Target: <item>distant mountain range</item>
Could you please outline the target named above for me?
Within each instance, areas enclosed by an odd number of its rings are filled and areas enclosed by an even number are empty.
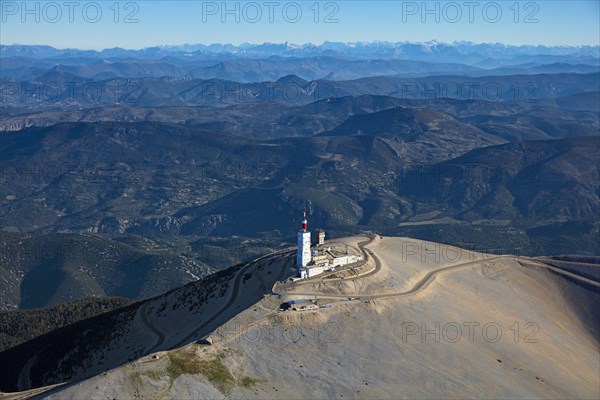
[[[194,58],[203,58],[215,55],[236,58],[248,58],[278,56],[293,57],[340,56],[359,58],[434,59],[445,61],[479,62],[489,59],[506,59],[520,57],[524,61],[527,57],[540,55],[555,56],[600,57],[600,46],[581,46],[507,45],[500,43],[483,43],[463,42],[445,43],[436,41],[422,42],[325,42],[320,45],[311,44],[271,43],[255,44],[245,43],[240,45],[224,44],[192,44],[150,47],[137,50],[128,50],[121,48],[113,48],[100,51],[72,49],[58,49],[50,46],[34,45],[0,45],[0,57],[25,57],[42,58],[61,57],[68,58],[72,57],[123,58],[133,57],[138,58],[155,59],[172,56],[182,56]]]
[[[275,81],[287,75],[295,75],[310,81],[321,79],[335,81],[377,76],[420,77],[435,75],[460,75],[467,76],[557,73],[596,73],[600,65],[600,48],[596,46],[565,47],[527,46],[506,46],[501,44],[443,43],[436,42],[420,43],[397,43],[375,42],[371,43],[325,43],[321,45],[262,44],[258,45],[193,45],[156,47],[137,50],[127,50],[118,48],[95,51],[72,49],[57,49],[47,46],[3,45],[0,49],[2,79],[23,80],[39,78],[48,73],[64,73],[96,80],[117,78],[170,77],[193,79],[219,79],[245,82]]]

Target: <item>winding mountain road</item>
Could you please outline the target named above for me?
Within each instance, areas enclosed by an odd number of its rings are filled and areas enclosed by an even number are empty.
[[[568,277],[573,278],[591,285],[598,287],[600,287],[600,282],[578,275],[572,272],[543,263],[543,262],[531,259],[522,259],[518,262],[523,266],[530,265],[545,268],[557,273]],[[594,266],[594,264],[577,263],[579,264],[589,266],[591,265]]]
[[[331,299],[342,298],[346,299],[350,297],[363,300],[372,300],[385,298],[409,296],[417,293],[422,290],[433,281],[438,274],[449,270],[468,267],[483,261],[484,260],[477,260],[443,267],[427,272],[413,287],[406,291],[401,292],[374,294],[325,294],[317,292],[281,292],[278,287],[274,293],[281,295],[290,295],[309,296],[316,299]],[[371,275],[380,271],[381,267],[381,262],[377,256],[368,249],[368,254],[373,257],[376,268],[367,274]],[[348,280],[362,278],[368,275],[357,277],[346,279]],[[362,242],[358,245],[365,245],[372,242],[372,238],[368,243]],[[363,247],[360,248],[364,251]]]
[[[281,291],[287,287],[274,287],[273,293],[281,295],[308,296],[315,299],[345,299],[352,298],[362,300],[373,300],[378,299],[403,297],[413,295],[425,289],[435,278],[439,274],[452,270],[469,267],[486,261],[486,259],[481,259],[442,267],[429,271],[417,282],[408,290],[400,292],[373,294],[326,294],[318,292],[291,292]],[[522,266],[531,265],[548,269],[557,273],[600,287],[600,283],[567,271],[547,265],[541,262],[523,258],[519,262]],[[375,274],[381,270],[381,261],[372,251],[365,249],[368,244],[372,243],[375,237],[373,237],[369,240],[358,243],[368,262],[369,255],[372,256],[376,265],[375,269],[364,275],[345,279],[345,281],[362,278]],[[514,259],[514,255],[498,255],[494,259]]]
[[[283,257],[296,251],[294,250],[285,250],[275,252],[258,258],[248,263],[237,272],[234,278],[234,282],[230,297],[227,303],[217,311],[189,334],[179,341],[172,347],[179,347],[189,343],[201,333],[206,327],[230,308],[232,307],[238,298],[240,293],[240,287],[242,278],[246,271],[257,262],[268,258]],[[286,264],[282,264],[282,269],[286,268]],[[279,276],[283,276],[283,271],[281,271]]]
[[[147,307],[150,302],[146,302],[140,307],[139,311],[142,324],[149,330],[153,332],[157,337],[157,341],[153,347],[145,353],[148,354],[155,352],[157,348],[163,344],[165,339],[165,334],[157,328],[148,320],[147,311]]]
[[[32,357],[28,360],[21,370],[20,374],[19,374],[17,386],[19,391],[23,391],[31,389],[30,370],[35,363],[37,359],[38,352]]]

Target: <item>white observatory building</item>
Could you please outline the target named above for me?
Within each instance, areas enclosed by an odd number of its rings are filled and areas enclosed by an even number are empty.
[[[304,213],[302,223],[302,229],[298,233],[298,248],[296,261],[296,265],[298,268],[305,267],[311,262],[311,233],[307,229],[306,209],[304,209]]]
[[[311,233],[308,228],[305,208],[302,223],[302,229],[298,231],[298,242],[296,262],[296,266],[298,269],[298,276],[294,279],[304,279],[313,277],[322,274],[327,271],[334,271],[336,267],[348,266],[355,265],[363,260],[363,257],[359,255],[348,255],[348,247],[346,244],[346,251],[343,253],[338,250],[332,249],[331,246],[325,246],[325,231],[320,229],[315,232],[315,240],[314,247],[311,249]]]

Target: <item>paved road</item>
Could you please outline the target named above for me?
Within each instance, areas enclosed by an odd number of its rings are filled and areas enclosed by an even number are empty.
[[[32,357],[28,360],[21,370],[18,379],[17,386],[19,391],[23,391],[31,389],[30,370],[35,363],[37,359],[38,352]]]
[[[377,273],[381,270],[381,263],[378,257],[377,257],[369,250],[365,250],[365,246],[372,243],[375,240],[376,236],[372,236],[369,240],[358,243],[358,245],[365,257],[365,261],[368,261],[370,255],[372,255],[375,263],[375,269],[365,274],[358,277],[349,278],[348,280],[367,277]]]
[[[536,257],[534,260],[540,261],[546,263],[544,262],[549,262],[566,264],[570,264],[579,265],[591,268],[600,268],[600,264],[596,262],[597,263],[591,262],[575,261],[559,259],[557,259],[547,256],[539,256],[541,257]]]
[[[280,292],[275,294],[286,295],[292,295],[309,296],[316,299],[349,298],[365,300],[371,300],[394,297],[400,297],[412,295],[424,289],[427,285],[433,281],[436,275],[443,272],[454,269],[463,268],[482,262],[482,260],[477,260],[438,268],[430,271],[410,289],[406,291],[400,292],[376,294],[371,294],[367,295],[363,294],[346,294],[342,295],[330,294],[325,294],[314,292]],[[379,271],[381,267],[381,263],[379,259],[373,252],[368,253],[372,256],[376,264],[376,270],[372,271],[375,273]],[[362,278],[367,275],[364,275],[359,278]]]
[[[375,264],[375,268],[372,270],[364,274],[350,277],[340,278],[327,279],[324,276],[321,280],[324,282],[345,281],[350,281],[363,278],[368,277],[377,273],[381,270],[381,262],[377,257],[373,256]],[[362,264],[349,268],[358,268],[363,266],[367,264],[370,258],[373,253],[365,247],[370,244],[375,240],[377,236],[371,236],[370,238],[364,241],[358,243],[358,247],[363,254],[363,259],[364,261],[359,264]]]
[[[353,294],[347,295],[325,294],[317,292],[289,292],[281,291],[278,287],[276,294],[283,295],[291,295],[308,296],[315,299],[331,299],[342,298],[346,299],[350,298],[364,300],[372,300],[386,298],[402,297],[416,294],[428,286],[435,278],[439,274],[451,270],[468,267],[487,261],[486,259],[481,259],[438,268],[430,271],[411,288],[407,291],[390,293],[374,294],[369,295]],[[564,275],[600,287],[600,283],[578,275],[532,260],[521,260],[521,263],[543,267]],[[376,264],[376,269],[371,273],[361,276],[360,278],[376,273],[380,270],[381,266],[380,260],[374,253],[369,251],[369,253],[373,258]],[[497,259],[505,258],[510,260],[515,257],[511,255],[499,255]],[[364,246],[367,242],[361,242],[361,249],[364,253]],[[369,244],[374,239],[370,239]]]
[[[234,280],[233,289],[231,292],[231,296],[227,303],[208,319],[201,324],[193,331],[173,346],[174,347],[179,347],[188,344],[202,332],[206,327],[230,308],[233,306],[239,295],[241,282],[243,276],[246,271],[257,262],[263,259],[267,259],[283,257],[292,253],[296,250],[283,250],[281,251],[275,252],[258,258],[247,264],[238,271],[233,279]],[[287,268],[284,262],[282,268]],[[280,276],[284,273],[280,272]]]
[[[573,278],[592,285],[600,288],[600,282],[587,278],[565,270],[560,268],[555,267],[536,260],[530,259],[520,259],[519,262],[522,265],[532,265],[545,268],[553,271],[559,274]]]
[[[150,322],[147,317],[147,307],[149,303],[148,301],[141,306],[139,310],[141,321],[147,329],[151,330],[158,337],[157,341],[153,347],[145,353],[148,354],[155,352],[157,348],[163,344],[165,339],[164,333],[154,326]]]

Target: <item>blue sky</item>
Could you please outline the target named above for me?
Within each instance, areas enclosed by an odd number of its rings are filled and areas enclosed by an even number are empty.
[[[157,45],[193,43],[261,43],[265,42],[318,43],[325,41],[419,41],[436,40],[446,42],[463,40],[477,42],[500,42],[509,44],[598,45],[600,34],[600,1],[568,1],[564,0],[528,1],[375,1],[258,1],[254,2],[188,1],[75,1],[71,7],[61,0],[54,2],[43,1],[27,2],[1,0],[0,44],[46,44],[61,48],[99,49],[112,47],[139,48]]]

